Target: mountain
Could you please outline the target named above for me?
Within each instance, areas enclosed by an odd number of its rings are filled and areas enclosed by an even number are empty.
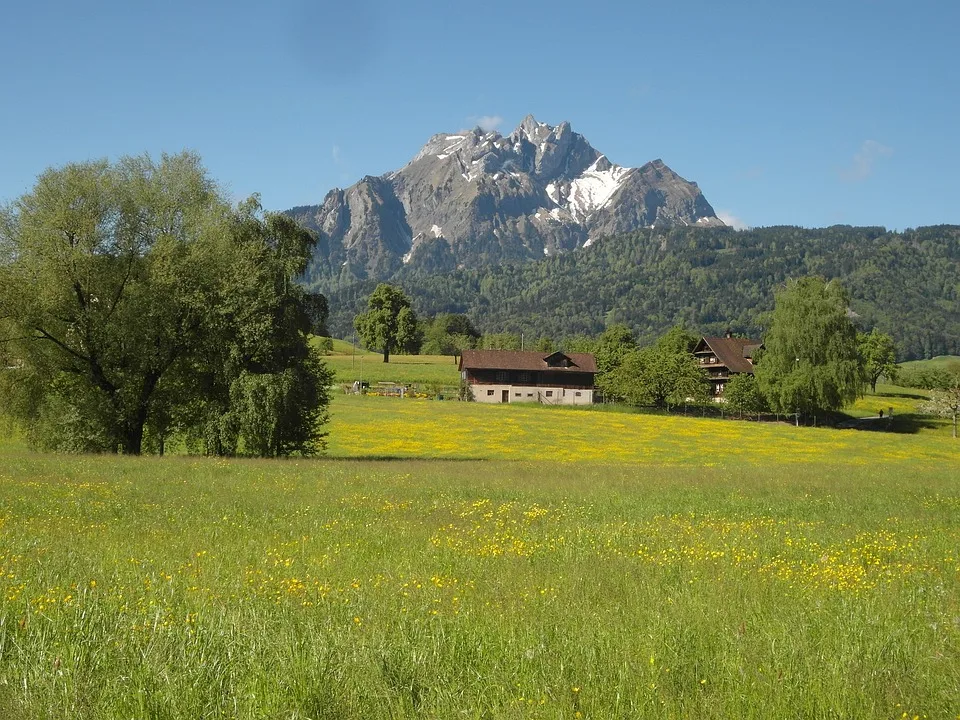
[[[368,279],[387,279],[407,265],[429,272],[441,272],[551,256],[592,245],[600,238],[646,228],[674,226],[724,226],[695,183],[683,179],[658,159],[637,168],[625,168],[611,162],[565,121],[554,127],[536,120],[531,114],[508,136],[479,129],[433,136],[405,167],[380,177],[367,176],[349,188],[331,190],[319,206],[300,206],[286,212],[319,234],[319,243],[305,281],[326,290]]]
[[[627,323],[643,343],[650,343],[670,327],[681,322],[694,332],[718,335],[729,329],[753,337],[763,337],[777,290],[787,279],[811,274],[839,280],[849,292],[857,323],[864,331],[875,327],[895,338],[901,360],[960,354],[960,226],[934,226],[894,232],[882,228],[839,226],[827,228],[770,227],[737,232],[729,228],[674,227],[643,230],[609,237],[585,250],[542,258],[538,261],[429,273],[408,265],[392,278],[412,297],[415,309],[424,317],[443,312],[465,313],[482,332],[524,332],[528,340],[546,336],[558,341],[580,334],[596,335],[613,323]],[[352,332],[353,317],[362,310],[377,281],[367,279],[329,294],[331,332],[345,338]]]

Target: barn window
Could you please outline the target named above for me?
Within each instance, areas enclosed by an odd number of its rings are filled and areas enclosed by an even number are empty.
[[[547,390],[544,394],[548,397],[552,397],[553,395],[553,391],[551,390]]]
[[[487,390],[487,395],[489,396],[493,396],[494,394],[494,390],[490,389]]]
[[[498,371],[496,374],[496,378],[497,382],[505,384],[509,382],[509,373],[506,371]]]
[[[530,383],[531,376],[529,372],[520,372],[518,376],[518,382],[523,383]]]
[[[582,392],[578,391],[574,394],[578,397],[580,397]]]

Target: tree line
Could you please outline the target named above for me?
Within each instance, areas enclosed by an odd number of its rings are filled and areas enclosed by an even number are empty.
[[[589,248],[540,260],[432,274],[408,264],[389,282],[404,287],[419,315],[429,317],[443,313],[464,314],[481,333],[523,333],[528,338],[550,337],[558,344],[580,335],[595,336],[617,323],[632,327],[642,343],[649,344],[678,323],[716,336],[728,329],[750,336],[761,336],[769,329],[775,289],[791,278],[814,276],[840,280],[850,296],[850,308],[862,328],[875,328],[892,337],[903,360],[960,353],[960,226],[936,226],[893,232],[881,228],[836,226],[822,229],[774,227],[738,232],[722,228],[651,229],[599,240]],[[331,302],[331,331],[341,336],[352,332],[354,316],[360,312],[378,280],[372,279],[346,285],[324,284]]]

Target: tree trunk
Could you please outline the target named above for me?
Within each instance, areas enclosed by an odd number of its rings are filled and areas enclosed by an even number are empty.
[[[142,451],[143,429],[144,423],[134,420],[132,425],[128,425],[125,429],[121,443],[122,444],[121,453],[125,455],[140,455]]]
[[[122,441],[122,455],[141,455],[144,430],[149,411],[150,399],[158,383],[161,373],[160,371],[151,371],[145,376],[141,387],[138,407],[134,416],[124,423],[124,431]]]
[[[389,363],[390,354],[391,350],[389,345],[385,345],[383,352],[383,363]]]

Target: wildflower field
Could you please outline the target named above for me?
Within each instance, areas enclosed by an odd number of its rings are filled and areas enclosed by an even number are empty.
[[[61,457],[31,453],[12,440],[0,445],[0,718],[956,718],[960,717],[960,447],[938,432],[899,435],[577,410],[341,396],[335,401],[328,459],[272,462],[192,458]]]

